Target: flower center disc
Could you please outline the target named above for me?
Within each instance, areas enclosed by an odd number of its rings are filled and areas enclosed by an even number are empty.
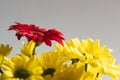
[[[24,69],[20,69],[16,71],[15,72],[14,77],[17,78],[23,78],[24,79],[28,77],[29,75],[28,71]]]
[[[50,76],[51,74],[52,78],[55,71],[55,69],[53,68],[49,68],[45,70],[42,75],[44,78],[44,76],[49,74]]]
[[[79,59],[77,58],[73,58],[71,59],[72,63],[73,64],[79,62]]]

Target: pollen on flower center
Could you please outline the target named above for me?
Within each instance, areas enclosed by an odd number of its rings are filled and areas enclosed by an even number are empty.
[[[14,77],[17,78],[21,78],[25,79],[26,78],[30,75],[27,70],[23,69],[18,69],[20,70],[15,71]]]
[[[44,71],[42,75],[43,77],[47,75],[51,75],[53,78],[53,75],[55,71],[55,69],[53,68],[49,68],[45,70]]]

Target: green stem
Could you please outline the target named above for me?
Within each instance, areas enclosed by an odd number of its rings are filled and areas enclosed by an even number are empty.
[[[36,47],[38,46],[35,46],[33,50],[33,55],[37,54],[36,53]]]
[[[85,72],[87,72],[88,64],[89,63],[85,63]]]
[[[36,53],[36,47],[40,46],[42,43],[43,42],[36,42],[35,46],[33,50],[33,55],[37,54]]]

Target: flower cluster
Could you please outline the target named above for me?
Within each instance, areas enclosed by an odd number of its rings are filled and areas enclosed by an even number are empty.
[[[10,53],[12,49],[12,48],[8,43],[7,45],[3,44],[0,45],[0,80],[101,80],[102,76],[106,75],[111,76],[112,80],[117,80],[120,75],[120,64],[115,65],[115,59],[111,54],[112,50],[108,48],[107,49],[105,45],[100,46],[100,40],[98,39],[94,40],[90,38],[80,40],[77,38],[70,39],[69,41],[65,42],[64,39],[63,34],[59,31],[55,29],[51,29],[47,30],[45,28],[41,28],[37,26],[32,24],[28,25],[26,24],[16,23],[15,25],[11,25],[8,30],[15,30],[18,41],[22,37],[24,36],[28,41],[28,42],[23,44],[21,50],[20,54],[13,55],[10,59],[7,57]],[[54,44],[54,50],[44,52],[40,53],[42,55],[38,55],[36,51],[36,47],[40,47],[41,43],[45,43],[48,47],[52,45],[52,40],[59,42]]]

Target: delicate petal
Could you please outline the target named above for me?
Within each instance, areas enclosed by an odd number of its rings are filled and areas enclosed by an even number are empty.
[[[33,55],[33,54],[35,47],[36,43],[32,40],[26,44],[24,43],[22,48],[21,51],[22,54],[29,56]]]
[[[51,43],[50,40],[54,40],[60,43],[60,44],[62,44],[62,40],[64,40],[64,38],[62,36],[64,35],[60,32],[55,29],[49,29],[45,34],[44,40],[47,40],[47,41],[44,42],[48,45],[51,46]],[[49,40],[49,41],[48,40]],[[47,42],[48,41],[48,42]]]

